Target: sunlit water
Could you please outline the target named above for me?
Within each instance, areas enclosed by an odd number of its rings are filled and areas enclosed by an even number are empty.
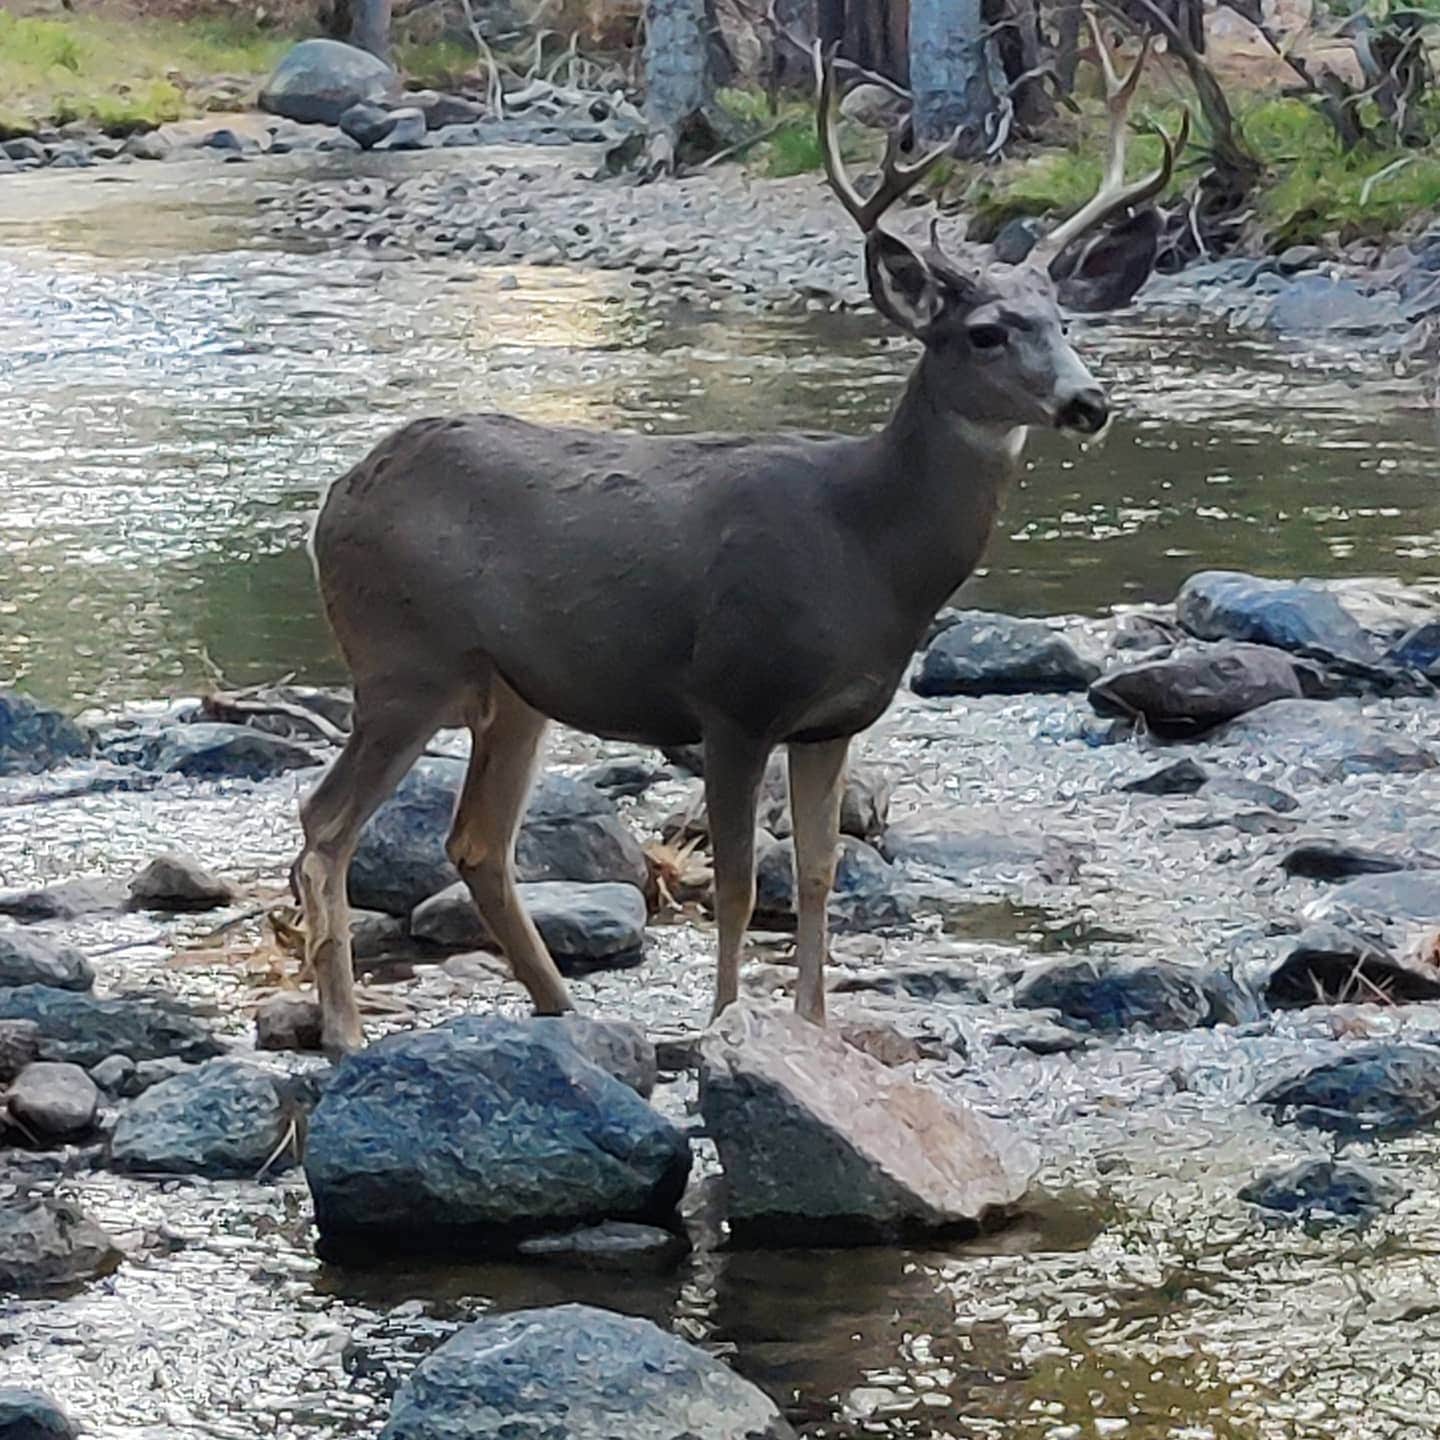
[[[65,1297],[0,1310],[0,1378],[43,1381],[100,1437],[340,1437],[373,1432],[395,1386],[450,1328],[486,1308],[583,1298],[649,1315],[733,1360],[815,1437],[1394,1437],[1431,1435],[1440,1406],[1440,1221],[1433,1135],[1360,1148],[1412,1193],[1368,1231],[1319,1237],[1264,1227],[1235,1193],[1262,1165],[1326,1149],[1247,1103],[1273,1078],[1337,1046],[1324,1011],[1256,1028],[1125,1039],[1070,1056],[1039,1057],[994,1043],[1011,1014],[958,1003],[934,1007],[934,1033],[967,1041],[969,1058],[930,1064],[933,1080],[1008,1123],[1044,1164],[1034,1203],[1011,1232],[943,1253],[699,1254],[673,1277],[629,1282],[502,1266],[339,1270],[316,1261],[303,1184],[147,1184],[102,1174],[71,1185],[130,1253],[118,1275]],[[252,199],[286,172],[216,167],[4,182],[0,223],[0,673],[60,701],[110,704],[193,690],[217,669],[232,684],[277,677],[340,678],[315,605],[302,544],[317,490],[404,416],[499,406],[534,417],[671,429],[875,424],[891,402],[909,357],[862,320],[663,315],[637,306],[620,277],[289,254],[252,243]],[[1285,574],[1432,576],[1440,532],[1430,419],[1411,388],[1367,367],[1299,366],[1265,346],[1134,319],[1083,333],[1121,417],[1103,445],[1084,455],[1043,437],[969,603],[1023,612],[1102,614],[1121,601],[1168,598],[1186,573],[1214,564]],[[928,703],[902,698],[867,745],[901,779],[897,811],[941,797],[990,808],[1083,847],[1077,881],[1001,886],[905,940],[842,940],[837,965],[965,959],[996,983],[1039,951],[1091,943],[1096,950],[1261,963],[1319,888],[1275,870],[1289,827],[1251,832],[1219,824],[1203,800],[1138,801],[1111,788],[1157,763],[1136,745],[1094,749],[1082,739],[1083,702],[1049,698]],[[0,884],[136,867],[163,845],[183,845],[250,886],[276,886],[293,852],[298,779],[0,809]],[[174,951],[211,922],[165,927],[133,918],[71,930],[98,957],[104,989],[154,984],[217,1007],[219,1028],[244,1037],[244,1002],[274,978],[253,926],[228,933],[220,950]],[[1435,845],[1440,784],[1429,776],[1321,784],[1290,757],[1202,746],[1201,758],[1293,789],[1303,832]],[[697,1024],[711,983],[709,935],[691,925],[657,928],[644,970],[582,982],[580,1000],[669,1030]],[[518,1004],[512,990],[475,969],[429,967],[383,993],[421,1016]],[[1401,701],[1371,708],[1384,722],[1440,745],[1435,707]],[[1352,1016],[1374,1032],[1440,1033],[1434,1007]],[[694,1095],[686,1080],[662,1086],[657,1104],[684,1120]],[[591,741],[560,736],[553,757],[577,763],[601,752]],[[644,826],[680,797],[671,786],[636,813]]]

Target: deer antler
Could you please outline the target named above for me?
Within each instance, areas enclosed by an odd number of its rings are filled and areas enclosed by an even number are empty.
[[[871,233],[884,213],[953,150],[960,132],[913,163],[902,163],[900,137],[893,132],[888,138],[881,166],[881,180],[869,198],[862,198],[846,170],[835,131],[837,88],[835,60],[838,47],[832,47],[828,56],[823,56],[818,40],[812,50],[819,91],[817,114],[817,131],[827,180],[839,200],[866,235]]]
[[[1104,80],[1108,118],[1107,162],[1099,190],[1085,205],[1036,244],[1030,258],[1036,263],[1048,264],[1078,237],[1104,223],[1116,214],[1154,198],[1170,182],[1176,157],[1188,142],[1190,115],[1185,108],[1178,133],[1174,139],[1160,129],[1163,151],[1160,165],[1152,173],[1126,185],[1124,175],[1129,110],[1144,66],[1150,54],[1151,34],[1145,34],[1139,55],[1123,78],[1118,72],[1113,53],[1104,39],[1094,10],[1087,6],[1084,12]]]

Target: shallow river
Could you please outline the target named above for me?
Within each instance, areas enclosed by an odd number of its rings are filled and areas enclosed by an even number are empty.
[[[724,1355],[783,1402],[802,1433],[815,1437],[1430,1436],[1440,1413],[1440,1219],[1432,1135],[1362,1149],[1413,1193],[1361,1234],[1267,1230],[1234,1193],[1263,1164],[1326,1150],[1245,1104],[1263,1082],[1332,1044],[1328,1016],[1312,1012],[1255,1028],[1143,1037],[1049,1058],[995,1043],[995,1017],[957,1002],[935,1022],[967,1040],[972,1060],[934,1067],[936,1080],[1010,1124],[1043,1161],[1038,1197],[1012,1231],[954,1251],[760,1256],[702,1251],[672,1278],[629,1283],[505,1267],[342,1271],[315,1260],[304,1185],[145,1184],[102,1174],[73,1186],[131,1254],[120,1273],[73,1296],[0,1307],[0,1379],[43,1380],[101,1440],[274,1435],[312,1440],[373,1432],[395,1385],[455,1323],[485,1308],[587,1298],[649,1315]],[[0,677],[75,706],[188,694],[217,672],[236,686],[292,672],[312,681],[342,679],[318,617],[302,543],[317,490],[402,417],[499,406],[538,418],[675,429],[875,424],[891,402],[908,357],[859,319],[673,315],[637,304],[620,276],[286,253],[258,242],[253,203],[297,172],[219,165],[3,181],[0,221]],[[1285,574],[1435,576],[1440,537],[1431,419],[1413,388],[1357,362],[1297,363],[1263,345],[1131,318],[1083,334],[1120,417],[1104,444],[1086,454],[1042,436],[969,603],[1023,613],[1101,615],[1119,603],[1169,598],[1187,573],[1213,565]],[[1193,826],[1199,801],[1136,806],[1109,787],[1155,763],[1134,747],[1088,747],[1077,701],[1044,697],[927,705],[903,697],[869,745],[901,778],[897,809],[937,796],[993,807],[1088,848],[1082,876],[974,897],[918,938],[845,944],[839,963],[957,956],[1001,976],[1035,952],[1080,947],[1252,961],[1316,890],[1273,872],[1279,835]],[[196,794],[183,789],[0,811],[0,884],[136,866],[163,845],[182,844],[244,882],[273,884],[295,850],[294,802],[305,778]],[[237,1038],[247,1026],[233,1004],[270,978],[255,946],[174,956],[170,931],[132,919],[74,933],[98,953],[104,989],[151,983],[222,1007]],[[1294,788],[1313,831],[1379,841],[1440,813],[1440,785],[1427,776],[1322,786],[1270,757],[1230,755],[1247,774]],[[656,930],[648,977],[601,976],[578,987],[583,1000],[663,1026],[694,1025],[710,982],[708,935],[679,925]],[[397,990],[415,1011],[481,1008],[503,996],[486,978],[430,967]],[[1376,712],[1419,739],[1440,740],[1435,707],[1395,701]],[[1432,1007],[1364,1016],[1374,1032],[1440,1030]],[[693,1097],[686,1081],[663,1086],[659,1103],[680,1119]],[[556,759],[580,762],[599,748],[561,736]]]

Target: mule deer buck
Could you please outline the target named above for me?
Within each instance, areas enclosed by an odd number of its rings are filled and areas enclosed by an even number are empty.
[[[921,253],[879,227],[879,220],[949,149],[906,163],[892,138],[877,188],[864,199],[847,175],[834,132],[834,61],[820,64],[819,129],[828,184],[861,230],[869,289],[877,310],[924,348],[888,425],[865,439],[807,434],[660,437],[534,425],[499,413],[416,420],[385,440],[328,491],[314,529],[313,554],[326,613],[355,680],[354,728],[342,754],[303,805],[304,848],[294,871],[330,1051],[362,1042],[351,969],[346,877],[362,828],[442,726],[468,725],[473,746],[447,849],[490,930],[540,1014],[570,1009],[566,986],[517,895],[512,850],[548,721],[611,739],[667,748],[700,742],[713,847],[718,941],[717,1013],[737,997],[741,947],[753,907],[756,798],[771,750],[787,746],[798,891],[797,1011],[823,1024],[827,897],[833,882],[847,745],[885,711],[929,622],[978,562],[1030,426],[1052,426],[1092,435],[1107,423],[1107,398],[1066,339],[1046,264],[1082,234],[1151,199],[1169,180],[1178,143],[1167,138],[1155,173],[1124,182],[1127,111],[1146,52],[1122,79],[1102,47],[1109,100],[1109,158],[1101,191],[1020,266],[963,264],[932,245]]]

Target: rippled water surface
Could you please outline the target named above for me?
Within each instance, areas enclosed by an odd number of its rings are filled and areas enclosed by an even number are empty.
[[[306,1440],[373,1433],[395,1386],[452,1326],[487,1308],[586,1299],[648,1315],[721,1353],[780,1400],[807,1437],[866,1437],[1407,1437],[1433,1434],[1440,1409],[1440,1220],[1433,1135],[1360,1147],[1411,1193],[1368,1230],[1319,1236],[1266,1228],[1235,1193],[1263,1164],[1327,1151],[1248,1103],[1267,1081],[1338,1043],[1323,1011],[1245,1029],[1128,1038],[1067,1056],[1036,1056],[997,1042],[1003,1017],[960,1003],[935,1007],[936,1033],[964,1041],[970,1058],[931,1063],[932,1079],[1009,1123],[1043,1160],[1038,1197],[1011,1231],[947,1251],[750,1256],[703,1249],[673,1277],[628,1282],[502,1266],[345,1270],[316,1260],[304,1187],[78,1178],[72,1186],[129,1253],[118,1274],[73,1295],[0,1308],[0,1379],[41,1379],[102,1439],[280,1436]],[[114,703],[192,690],[217,668],[233,684],[295,673],[339,679],[315,606],[302,543],[317,490],[402,417],[498,405],[538,418],[665,428],[875,424],[891,401],[908,357],[861,320],[675,315],[643,306],[617,276],[285,253],[254,241],[253,202],[295,172],[221,166],[5,181],[0,216],[0,671],[57,700]],[[1185,574],[1211,563],[1288,574],[1433,576],[1440,531],[1430,419],[1412,389],[1364,366],[1297,365],[1261,344],[1199,335],[1172,320],[1115,322],[1084,335],[1122,417],[1102,447],[1084,455],[1043,437],[971,601],[1016,612],[1101,614],[1118,602],[1169,597]],[[1260,962],[1317,889],[1274,870],[1285,830],[1215,828],[1201,800],[1135,802],[1112,787],[1156,762],[1144,749],[1086,745],[1077,701],[1048,698],[927,704],[903,697],[868,744],[901,778],[897,810],[942,797],[992,807],[1084,847],[1081,877],[978,898],[910,939],[842,941],[838,965],[961,958],[1000,979],[1036,953],[1072,947]],[[133,869],[163,844],[188,847],[263,894],[277,885],[295,848],[295,803],[305,777],[199,793],[182,787],[0,811],[0,883]],[[274,978],[254,927],[176,952],[204,926],[131,919],[72,930],[99,960],[104,988],[152,984],[216,1006],[220,1028],[245,1034],[243,1003]],[[1430,775],[1323,785],[1272,758],[1211,747],[1201,757],[1295,789],[1304,826],[1374,843],[1402,830],[1434,846],[1440,787]],[[582,982],[580,1000],[667,1029],[697,1024],[711,983],[709,935],[681,925],[656,929],[646,970]],[[396,991],[411,1015],[517,1003],[485,973],[430,966]],[[1440,1034],[1440,1012],[1422,1006],[1350,1018],[1373,1033]],[[1440,744],[1434,706],[1394,701],[1373,708],[1383,723]],[[687,1080],[662,1085],[657,1103],[683,1121],[694,1097]],[[600,753],[592,742],[561,736],[554,757],[576,763]]]

